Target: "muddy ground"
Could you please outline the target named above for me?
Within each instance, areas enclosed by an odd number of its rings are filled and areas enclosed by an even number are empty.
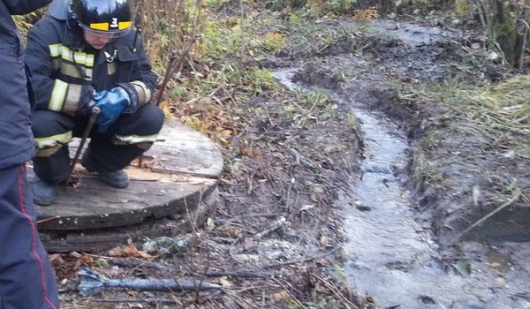
[[[412,193],[415,220],[439,243],[440,265],[449,273],[458,273],[458,261],[487,261],[482,245],[473,241],[511,241],[494,244],[512,275],[498,275],[504,282],[513,276],[527,277],[527,265],[521,261],[527,249],[524,244],[511,242],[529,240],[523,228],[525,219],[523,208],[514,206],[526,204],[524,198],[519,199],[511,210],[517,214],[511,218],[496,216],[467,236],[472,242],[463,242],[455,236],[473,222],[505,201],[501,193],[515,177],[522,192],[528,187],[527,160],[503,155],[506,150],[493,147],[485,151],[477,137],[457,124],[452,123],[447,109],[433,101],[412,95],[412,88],[423,83],[440,83],[450,78],[478,85],[496,84],[512,75],[498,63],[486,61],[476,67],[469,64],[475,59],[485,59],[486,51],[469,49],[470,43],[483,41],[480,32],[462,35],[461,30],[436,27],[426,30],[414,27],[418,20],[388,21],[372,21],[370,26],[345,20],[324,21],[314,25],[313,33],[322,33],[334,38],[325,44],[299,39],[305,33],[283,20],[281,29],[290,37],[290,43],[277,57],[250,64],[265,67],[272,71],[297,67],[294,81],[311,88],[313,92],[263,90],[253,99],[243,103],[248,113],[241,117],[238,133],[224,150],[226,162],[225,172],[219,186],[222,203],[215,216],[194,231],[197,235],[189,248],[177,253],[149,252],[157,258],[110,258],[108,252],[54,257],[65,308],[378,308],[377,300],[368,295],[358,295],[347,282],[344,265],[350,260],[341,246],[348,241],[343,219],[345,210],[335,203],[341,192],[348,191],[352,180],[362,177],[360,163],[363,159],[363,130],[346,103],[332,99],[325,94],[363,103],[367,111],[376,110],[396,123],[399,130],[406,135],[409,147],[407,167],[393,172],[400,175],[402,188]],[[76,294],[76,270],[82,266],[90,266],[110,277],[161,278],[186,277],[223,285],[221,290],[165,293],[108,290],[83,298]],[[493,308],[488,300],[479,300],[470,304],[453,303],[449,308]],[[472,203],[472,187],[477,184],[481,186],[484,197],[478,205]],[[505,221],[520,217],[523,225],[510,229],[515,224]],[[371,211],[351,202],[356,211]],[[391,308],[417,308],[404,303]],[[426,308],[430,308],[430,299],[425,299]],[[135,246],[142,251],[142,242]]]

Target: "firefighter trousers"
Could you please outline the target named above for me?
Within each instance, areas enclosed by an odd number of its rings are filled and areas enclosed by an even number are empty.
[[[162,127],[165,115],[161,109],[152,104],[142,105],[135,113],[121,115],[105,134],[98,132],[97,127],[93,128],[90,134],[90,142],[86,152],[91,156],[91,161],[95,163],[99,169],[112,172],[120,170],[127,166],[137,157],[146,151],[153,143]],[[41,155],[42,150],[37,143],[37,156],[33,158],[34,172],[39,178],[51,183],[59,183],[66,180],[69,172],[70,162],[68,143],[61,144],[60,137],[71,131],[72,137],[82,137],[88,122],[88,117],[72,117],[64,114],[46,110],[38,110],[33,113],[32,120],[32,128],[36,141],[50,139],[53,146],[53,139],[57,138],[59,149],[50,155]]]
[[[57,288],[54,273],[44,248],[38,236],[36,228],[36,213],[26,175],[26,166],[22,165],[0,170],[0,308],[5,309],[59,309],[59,302]]]

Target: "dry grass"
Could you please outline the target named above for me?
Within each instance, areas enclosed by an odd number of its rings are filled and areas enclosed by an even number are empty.
[[[438,105],[446,111],[436,116],[435,123],[442,123],[452,126],[454,130],[475,136],[475,141],[482,145],[483,150],[497,147],[514,150],[514,155],[524,157],[528,156],[527,138],[530,131],[530,103],[527,99],[530,95],[530,76],[522,75],[507,80],[499,84],[480,87],[472,87],[456,81],[450,81],[442,84],[430,86],[419,91],[414,95],[423,101]],[[435,139],[441,137],[435,134],[428,139]]]

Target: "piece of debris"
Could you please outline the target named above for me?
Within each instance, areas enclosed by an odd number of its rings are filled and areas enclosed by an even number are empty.
[[[264,230],[260,232],[253,235],[252,239],[255,240],[259,240],[263,237],[276,230],[282,227],[286,221],[286,218],[282,216],[281,217],[274,221]]]
[[[187,251],[194,246],[197,240],[201,236],[197,233],[189,234],[182,237],[170,237],[164,236],[152,239],[146,237],[142,246],[143,250],[151,254],[156,254],[161,256],[165,256],[174,254],[183,253]]]
[[[155,291],[171,290],[194,291],[199,290],[201,291],[224,288],[220,285],[197,280],[179,279],[180,280],[172,279],[105,279],[93,270],[88,268],[83,268],[78,272],[79,278],[78,291],[81,296],[88,296],[99,292],[105,288],[113,288],[115,287],[144,290]]]

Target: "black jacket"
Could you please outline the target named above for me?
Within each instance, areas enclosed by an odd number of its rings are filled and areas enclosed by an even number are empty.
[[[27,80],[24,69],[24,58],[22,41],[11,15],[24,15],[50,3],[50,0],[0,0],[0,60],[2,71],[0,75],[0,159],[0,169],[6,168],[21,164],[31,159],[34,153],[34,145],[31,131],[30,114],[30,105],[26,85]]]
[[[30,70],[32,84],[36,99],[36,109],[46,109],[72,115],[82,112],[86,108],[94,91],[108,90],[119,85],[124,86],[137,101],[138,105],[150,102],[157,78],[152,71],[151,64],[144,51],[140,34],[133,30],[126,35],[110,42],[102,50],[95,50],[84,41],[82,29],[71,19],[58,19],[49,15],[45,17],[34,25],[28,33],[27,47],[25,60]]]

